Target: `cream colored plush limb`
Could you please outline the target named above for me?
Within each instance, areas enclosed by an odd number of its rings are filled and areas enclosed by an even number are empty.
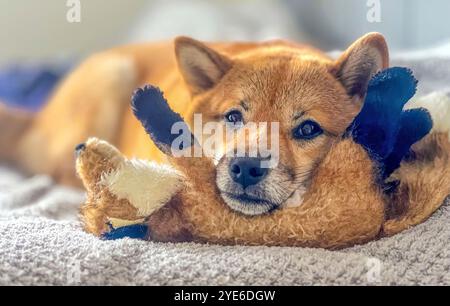
[[[407,108],[409,109],[421,107],[426,108],[430,113],[433,119],[433,131],[440,133],[448,133],[450,141],[450,92],[435,92],[428,95],[422,97],[416,98],[407,104]]]
[[[113,171],[103,174],[101,179],[100,184],[108,188],[109,191],[119,199],[125,199],[137,209],[138,217],[144,218],[149,216],[154,212],[166,204],[182,187],[182,175],[173,168],[167,165],[135,159],[130,159],[123,162],[118,168]]]
[[[85,230],[99,236],[109,231],[111,225],[115,228],[146,222],[144,220],[167,203],[183,186],[184,178],[172,167],[142,160],[128,159],[116,148],[107,142],[91,137],[87,142],[77,147],[77,157],[76,166],[78,175],[81,179],[87,191],[87,201],[79,208]]]

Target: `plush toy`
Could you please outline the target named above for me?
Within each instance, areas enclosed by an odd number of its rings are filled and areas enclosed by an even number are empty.
[[[116,239],[126,237],[173,242],[188,241],[230,244],[320,247],[334,249],[362,243],[385,236],[392,235],[424,221],[441,205],[450,193],[450,147],[448,132],[436,131],[429,134],[433,124],[431,117],[425,109],[419,108],[404,110],[405,103],[415,94],[417,82],[408,69],[391,68],[378,74],[371,80],[362,110],[339,141],[332,145],[327,155],[317,167],[305,196],[293,205],[287,205],[260,216],[247,216],[228,207],[222,199],[215,183],[216,170],[212,159],[205,157],[173,157],[170,149],[176,135],[171,134],[172,124],[180,122],[188,129],[182,118],[171,110],[160,91],[150,85],[138,90],[132,99],[134,113],[155,143],[168,156],[168,164],[159,164],[149,161],[125,158],[116,148],[106,142],[93,138],[77,147],[77,171],[87,190],[87,201],[80,210],[86,231],[108,239]],[[199,150],[199,143],[192,137],[191,146],[180,147],[182,151]]]

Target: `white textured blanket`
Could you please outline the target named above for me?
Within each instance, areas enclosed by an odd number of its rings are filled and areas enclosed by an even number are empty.
[[[450,284],[450,200],[428,221],[412,229],[395,236],[348,249],[334,252],[316,249],[253,247],[230,247],[190,244],[161,244],[127,239],[118,241],[103,241],[82,231],[76,217],[78,207],[84,198],[83,192],[54,185],[48,177],[42,176],[26,178],[5,167],[0,167],[0,285],[26,284],[89,285],[111,284],[122,285],[138,284],[143,285],[282,285],[353,284]],[[413,68],[421,82],[420,94],[428,93],[434,90],[448,90],[450,86],[450,61],[441,59],[400,63]]]

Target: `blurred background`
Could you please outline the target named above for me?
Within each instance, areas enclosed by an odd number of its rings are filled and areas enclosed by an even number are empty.
[[[299,41],[310,42],[326,50],[342,49],[359,36],[370,31],[379,31],[386,35],[393,50],[407,50],[430,47],[450,41],[450,0],[382,0],[378,1],[366,0],[78,0],[81,4],[81,23],[69,23],[66,18],[69,9],[67,0],[0,0],[0,65],[20,60],[40,60],[71,57],[75,58],[119,44],[134,42],[169,39],[182,34],[205,40],[258,40],[274,38],[287,38]],[[379,2],[381,10],[379,22],[369,22],[367,18],[368,10]]]
[[[450,56],[450,1],[444,0],[153,0],[0,0],[0,98],[12,104],[18,103],[31,107],[40,105],[52,87],[68,69],[89,54],[121,44],[171,39],[178,35],[185,35],[204,40],[262,40],[274,38],[284,38],[309,43],[328,51],[344,49],[359,36],[371,31],[382,32],[386,37],[393,54],[406,53],[419,56]],[[73,10],[79,8],[79,22],[73,22]],[[33,70],[33,65],[47,65],[39,67]]]

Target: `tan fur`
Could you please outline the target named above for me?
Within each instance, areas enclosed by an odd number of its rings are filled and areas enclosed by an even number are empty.
[[[21,110],[8,108],[0,102],[0,160],[7,161],[15,161],[14,149],[18,144],[18,136],[24,133],[30,126],[32,124],[33,118],[32,114]]]

